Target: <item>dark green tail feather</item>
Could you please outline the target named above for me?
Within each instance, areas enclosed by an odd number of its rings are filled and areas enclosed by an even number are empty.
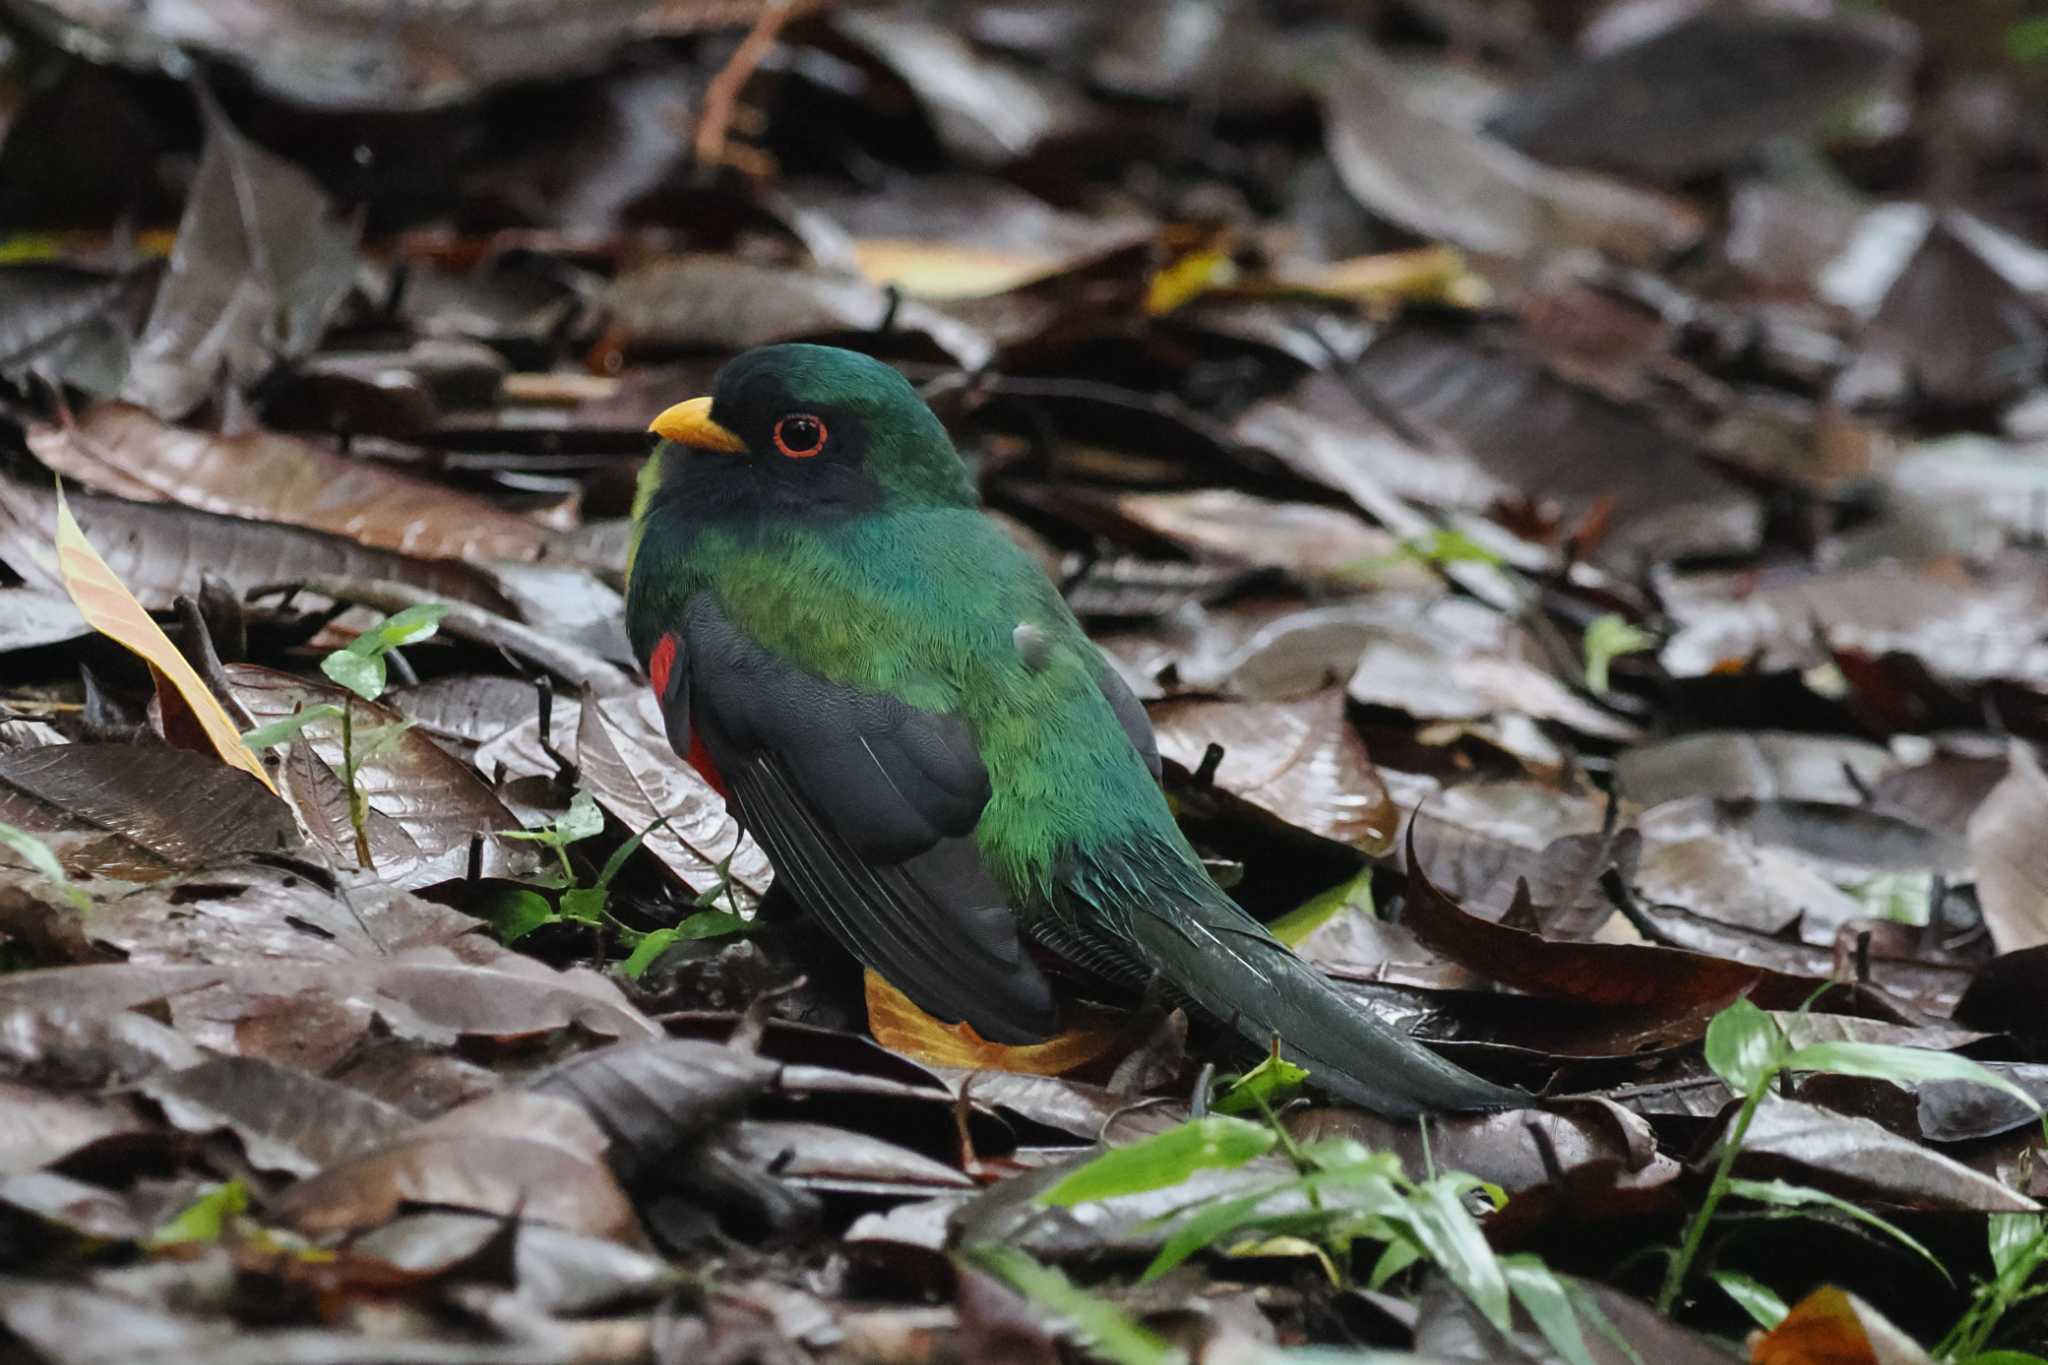
[[[1263,1049],[1278,1034],[1283,1055],[1310,1070],[1313,1081],[1341,1099],[1388,1117],[1403,1118],[1429,1112],[1497,1110],[1529,1102],[1527,1093],[1485,1080],[1459,1067],[1339,993],[1320,972],[1296,956],[1213,885],[1131,915],[1118,926],[1140,956],[1205,1013],[1232,1024],[1246,1040]]]

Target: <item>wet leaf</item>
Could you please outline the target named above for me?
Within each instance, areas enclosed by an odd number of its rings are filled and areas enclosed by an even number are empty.
[[[379,750],[369,736],[381,728],[401,725],[404,718],[378,703],[355,699],[339,687],[249,665],[230,665],[229,676],[237,698],[255,720],[268,723],[291,715],[296,706],[348,705],[358,744],[376,752],[361,760],[356,779],[368,803],[366,833],[376,875],[395,884],[417,887],[465,874],[473,837],[482,836],[481,862],[484,875],[496,875],[508,867],[506,851],[489,834],[519,828],[519,821],[467,766],[415,731],[398,733]],[[331,718],[307,726],[288,754],[282,769],[284,788],[312,839],[344,868],[357,864],[355,836],[348,817],[341,724]]]
[[[576,757],[585,786],[625,827],[648,831],[644,845],[693,896],[714,889],[724,875],[739,905],[753,906],[767,889],[773,875],[759,846],[744,838],[724,799],[672,751],[664,734],[649,722],[650,703],[638,694],[584,704],[576,721]],[[722,874],[720,864],[730,858]]]
[[[739,1161],[758,1168],[799,1189],[873,1196],[923,1197],[935,1190],[973,1189],[975,1181],[954,1168],[883,1139],[819,1123],[742,1119],[712,1139],[715,1147]]]
[[[109,843],[74,860],[113,872],[162,874],[170,868],[197,867],[242,853],[282,853],[301,843],[287,807],[264,786],[206,756],[160,746],[100,744],[63,744],[0,752],[0,816],[30,832],[98,831],[110,836]]]
[[[107,548],[109,566],[145,606],[155,611],[169,607],[177,595],[198,593],[203,569],[239,592],[310,576],[336,576],[356,580],[391,580],[415,585],[443,600],[468,602],[506,613],[512,605],[484,573],[473,566],[370,549],[343,538],[280,525],[263,524],[176,507],[83,495],[69,500],[86,532]],[[59,595],[63,593],[56,557],[49,549],[57,523],[55,498],[48,490],[0,478],[0,559],[33,584]]]
[[[1327,689],[1313,696],[1293,702],[1170,701],[1149,708],[1161,754],[1192,770],[1202,769],[1210,745],[1222,745],[1224,755],[1213,771],[1216,785],[1297,826],[1376,855],[1391,848],[1399,816],[1360,738],[1347,719],[1343,692]]]
[[[28,435],[29,447],[45,465],[92,488],[140,501],[174,503],[207,512],[330,533],[369,547],[430,559],[532,559],[539,554],[548,534],[540,523],[503,511],[483,499],[359,458],[352,459],[300,437],[260,431],[231,437],[168,425],[137,406],[116,403],[94,406],[73,426],[35,426]]]

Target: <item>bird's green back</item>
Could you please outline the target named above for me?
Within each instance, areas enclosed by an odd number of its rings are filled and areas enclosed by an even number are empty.
[[[1065,856],[1123,843],[1139,833],[1181,839],[1165,801],[1099,687],[1105,662],[1041,571],[991,522],[974,508],[911,505],[823,524],[702,529],[687,543],[656,535],[642,541],[634,573],[636,617],[674,622],[694,592],[710,589],[734,624],[782,658],[832,681],[966,719],[990,775],[992,796],[975,833],[987,863],[1021,905],[1046,906],[1053,872]],[[1047,646],[1028,660],[1014,637],[1018,625],[1032,626]]]

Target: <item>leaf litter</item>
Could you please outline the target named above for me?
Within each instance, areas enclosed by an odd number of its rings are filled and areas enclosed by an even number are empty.
[[[1861,7],[1202,6],[480,5],[471,22],[358,23],[344,5],[112,13],[53,0],[25,7],[19,51],[73,54],[63,82],[0,67],[0,167],[28,189],[0,241],[0,1322],[37,1359],[1291,1359],[1296,1347],[1501,1359],[2012,1360],[2037,1356],[2043,1142],[2035,1116],[2044,942],[2041,417],[2048,395],[2032,21]],[[1215,874],[1358,1002],[1533,1098],[1522,1109],[1401,1126],[1319,1101],[1315,1080],[1240,1067],[1158,1000],[1027,1059],[927,1025],[793,919],[762,853],[668,741],[618,630],[627,514],[646,421],[747,345],[794,338],[855,346],[897,363],[947,420],[993,511],[1055,576],[1152,716],[1174,805]],[[1709,1035],[1753,1014],[1810,1061],[1754,1107]],[[102,563],[86,614],[71,604],[54,475]],[[176,105],[147,139],[107,130]]]

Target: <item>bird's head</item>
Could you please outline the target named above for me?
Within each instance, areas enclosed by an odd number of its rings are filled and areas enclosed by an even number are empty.
[[[833,347],[786,343],[754,349],[734,358],[718,374],[712,395],[677,404],[659,415],[649,428],[662,439],[643,476],[636,516],[670,505],[698,524],[847,515],[888,501],[973,506],[974,488],[941,423],[897,370],[862,354]]]

